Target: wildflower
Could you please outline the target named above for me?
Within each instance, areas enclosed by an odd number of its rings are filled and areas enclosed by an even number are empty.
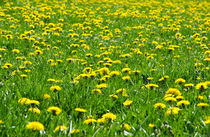
[[[29,99],[24,97],[20,99],[19,98],[18,103],[23,104],[29,104],[27,103],[31,100]]]
[[[203,100],[203,96],[200,96],[199,94],[198,99],[202,101]]]
[[[98,120],[97,118],[97,123],[105,123],[106,121],[106,119],[104,118],[99,118]]]
[[[44,130],[44,125],[42,123],[35,121],[33,122],[31,122],[26,125],[26,128],[34,131],[38,131],[36,130],[40,131]]]
[[[169,88],[166,93],[167,94],[171,94],[176,96],[180,96],[181,94],[179,90],[175,88]]]
[[[101,89],[105,88],[109,85],[105,83],[103,83],[98,85],[97,84],[96,88]]]
[[[22,74],[20,75],[23,79],[27,77],[27,75],[26,74]]]
[[[121,88],[117,90],[116,93],[125,92],[127,90],[123,88]]]
[[[176,99],[179,100],[183,100],[185,98],[182,96],[177,96]]]
[[[131,129],[131,126],[127,124],[124,124],[120,125],[120,128],[124,129],[128,131]]]
[[[40,55],[44,53],[40,50],[36,50],[35,53],[36,55]]]
[[[62,111],[59,107],[53,106],[52,106],[48,108],[47,111],[52,113],[53,115],[57,115],[61,113]]]
[[[134,73],[136,75],[137,75],[142,72],[138,70],[135,70],[131,72]]]
[[[147,84],[145,87],[149,89],[151,89],[159,87],[157,84]]]
[[[157,103],[153,106],[156,108],[161,108],[162,109],[166,108],[166,105],[162,103]]]
[[[75,108],[75,111],[80,113],[84,113],[88,110],[80,108],[79,108]]]
[[[205,103],[199,103],[197,106],[204,108],[209,106],[209,104]]]
[[[0,119],[0,124],[1,124],[5,123],[1,120]]]
[[[64,131],[68,128],[65,126],[60,125],[62,126],[57,126],[54,130],[54,132],[60,131]]]
[[[177,107],[173,107],[171,108],[170,108],[166,111],[166,115],[175,114],[179,114],[177,113],[181,110]]]
[[[94,119],[88,119],[84,121],[84,124],[86,124],[89,125],[87,124],[98,122]]]
[[[112,76],[117,76],[122,74],[118,71],[112,71],[112,73],[111,71],[109,75]]]
[[[73,129],[71,132],[71,134],[79,133],[81,131],[78,129]]]
[[[177,78],[179,79],[175,80],[175,83],[178,84],[183,84],[187,81],[182,78]]]
[[[112,113],[105,113],[107,114],[103,114],[102,117],[103,118],[107,119],[114,120],[116,119],[116,115],[115,115]]]
[[[172,102],[176,102],[176,98],[172,97],[168,97],[164,99],[165,101]]]
[[[204,82],[200,82],[202,83],[198,83],[195,88],[198,90],[201,90],[202,91],[208,88],[207,84]]]
[[[91,93],[94,94],[102,94],[101,90],[99,89],[93,89]]]
[[[190,104],[190,102],[186,100],[182,100],[178,102],[177,105],[178,106],[185,106]]]
[[[113,94],[112,94],[108,96],[114,98],[112,99],[117,99],[119,97],[117,95]]]
[[[186,87],[191,87],[195,86],[191,83],[183,85]]]
[[[36,100],[30,100],[28,101],[24,104],[29,104],[33,106],[41,104],[40,103],[40,102]]]
[[[122,77],[123,80],[128,81],[130,80],[130,76],[126,76]]]
[[[15,53],[19,53],[21,52],[17,49],[13,49],[12,52]]]
[[[154,124],[150,123],[148,126],[152,128],[156,127],[155,126]]]
[[[126,73],[130,73],[131,69],[129,68],[124,68],[123,67],[122,72]]]
[[[206,119],[207,120],[203,122],[206,124],[210,124],[210,116],[207,116]]]
[[[126,100],[123,104],[125,106],[129,107],[132,103],[134,101],[130,100]]]
[[[40,114],[40,110],[37,108],[31,108],[33,107],[29,108],[29,111],[33,112],[37,114]]]
[[[50,90],[54,92],[62,90],[61,89],[59,86],[55,85],[54,85],[50,87]]]
[[[50,99],[52,97],[48,94],[44,94],[43,97],[45,99]]]
[[[7,67],[10,68],[13,66],[11,63],[10,63],[6,63],[3,65]]]

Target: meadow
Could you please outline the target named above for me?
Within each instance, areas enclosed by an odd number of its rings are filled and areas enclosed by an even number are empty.
[[[209,68],[210,54],[209,45],[210,31],[210,2],[206,0],[175,0],[171,1],[161,0],[0,0],[0,7],[0,126],[0,137],[42,136],[51,137],[76,136],[92,136],[96,137],[105,136],[111,137],[132,136],[147,137],[151,136],[160,137],[210,137],[210,111],[209,107],[210,101],[210,72]]]

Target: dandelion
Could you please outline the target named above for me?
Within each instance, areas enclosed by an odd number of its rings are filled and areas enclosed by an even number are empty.
[[[205,103],[201,103],[197,104],[197,106],[202,107],[202,108],[209,107],[209,104]]]
[[[176,102],[177,101],[176,98],[172,97],[167,97],[163,100],[170,102]]]
[[[163,103],[157,103],[153,106],[156,108],[161,109],[165,109],[166,107],[167,106]]]
[[[80,108],[79,108],[75,108],[75,111],[80,113],[84,113],[88,110]]]
[[[29,111],[33,112],[37,114],[40,114],[40,110],[37,108],[31,108],[33,107],[29,108]]]
[[[71,132],[71,134],[75,134],[80,132],[80,130],[78,129],[73,129]]]
[[[99,89],[94,89],[90,92],[93,94],[102,94],[102,91]]]
[[[186,87],[193,87],[195,85],[191,83],[183,85]]]
[[[121,78],[125,81],[129,81],[130,80],[130,76],[125,76]]]
[[[115,120],[117,116],[112,113],[105,113],[107,114],[103,114],[102,117],[103,118],[113,120]]]
[[[133,101],[131,100],[127,100],[122,104],[125,106],[130,107],[130,105],[131,105]]]
[[[178,106],[183,106],[190,105],[190,102],[186,100],[182,100],[178,102],[177,105]]]
[[[36,100],[30,100],[25,103],[26,104],[30,104],[31,106],[35,106],[40,104],[40,102]]]
[[[5,123],[1,120],[0,119],[0,124],[1,124]]]
[[[88,119],[84,121],[84,124],[88,124],[87,125],[97,122],[95,119]]]
[[[53,115],[57,115],[61,113],[62,111],[59,107],[53,106],[52,106],[48,108],[47,111],[52,113]]]
[[[24,97],[20,99],[19,98],[18,103],[23,104],[29,104],[27,103],[31,100],[29,99]]]
[[[178,84],[183,84],[187,81],[182,78],[177,78],[179,79],[175,80],[175,83]]]
[[[204,82],[200,82],[202,83],[198,83],[195,88],[198,90],[202,91],[208,88],[207,84]]]
[[[155,125],[151,123],[148,125],[150,128],[154,128],[155,126]]]
[[[98,89],[102,89],[108,87],[108,84],[104,83],[100,84],[95,87]]]
[[[34,122],[31,122],[26,125],[26,129],[29,129],[35,131],[40,131],[44,130],[44,125],[41,123],[36,121],[32,121]]]
[[[46,99],[50,99],[52,97],[48,94],[43,94],[43,98]]]
[[[62,90],[61,89],[59,86],[55,85],[54,85],[50,87],[50,90],[54,92]]]
[[[60,125],[62,126],[57,126],[54,130],[54,132],[60,131],[64,131],[68,128],[66,126]]]
[[[112,99],[117,99],[119,97],[117,95],[113,94],[112,94],[108,96],[114,98]]]
[[[148,84],[144,86],[149,89],[157,88],[160,87],[156,84]]]
[[[169,88],[166,93],[167,94],[171,94],[176,96],[180,96],[181,94],[179,90],[175,88]]]
[[[180,109],[177,107],[171,107],[173,108],[169,108],[166,112],[166,115],[174,114],[175,115],[179,113]]]
[[[127,124],[124,124],[120,125],[120,127],[121,128],[128,131],[131,129],[131,126]]]

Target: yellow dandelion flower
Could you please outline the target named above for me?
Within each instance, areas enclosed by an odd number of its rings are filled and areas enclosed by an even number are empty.
[[[126,100],[123,104],[125,106],[129,107],[132,103],[134,101],[130,100]]]
[[[84,124],[88,124],[86,125],[97,122],[95,119],[91,118],[92,119],[88,119],[84,121]]]
[[[23,104],[29,104],[27,103],[31,100],[29,99],[24,97],[20,99],[19,98],[18,103]]]
[[[54,132],[60,131],[64,131],[68,128],[66,126],[60,125],[62,126],[57,126],[54,130]]]
[[[58,85],[54,85],[50,87],[50,90],[54,92],[62,90],[61,89],[61,87],[57,86]]]
[[[29,108],[29,111],[33,112],[37,114],[40,114],[40,110],[37,108],[31,108],[33,107]]]
[[[160,87],[156,84],[148,84],[144,86],[149,89],[157,88]]]
[[[75,108],[76,113],[77,112],[84,113],[88,110],[81,108]]]
[[[174,114],[175,115],[179,113],[180,109],[177,107],[171,107],[173,108],[169,108],[166,112],[166,115]]]
[[[44,130],[44,125],[41,123],[36,121],[32,121],[34,122],[31,122],[26,125],[26,129],[29,129],[35,131],[40,131]]]
[[[178,106],[183,106],[190,105],[190,102],[186,100],[182,100],[178,102],[177,105]]]
[[[204,108],[205,107],[209,107],[209,104],[205,103],[199,103],[197,106]]]
[[[120,127],[121,128],[128,131],[131,129],[131,126],[127,124],[124,124],[120,125]]]
[[[177,101],[176,98],[172,97],[168,97],[164,99],[165,101],[172,102],[176,102]]]
[[[75,134],[80,132],[80,130],[78,129],[73,129],[71,132],[71,134]]]
[[[187,81],[182,78],[179,78],[175,80],[175,83],[178,84],[183,84]]]
[[[52,97],[48,94],[43,94],[43,98],[46,99],[50,99]]]
[[[156,127],[155,126],[154,124],[150,123],[148,126],[152,128]]]
[[[171,94],[176,96],[180,96],[181,94],[179,90],[175,88],[169,88],[166,93],[167,94]]]
[[[103,114],[102,117],[103,118],[113,120],[115,120],[117,116],[112,113],[105,113],[107,114]]]
[[[166,107],[167,106],[163,103],[157,103],[153,106],[156,108],[158,108],[165,109]]]
[[[202,83],[198,83],[195,88],[198,90],[204,90],[208,88],[207,84],[204,82],[200,82]]]
[[[52,106],[48,108],[47,111],[52,113],[53,115],[57,115],[61,113],[62,111],[59,107],[53,106]]]

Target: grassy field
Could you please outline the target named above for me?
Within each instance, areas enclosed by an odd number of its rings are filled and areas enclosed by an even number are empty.
[[[209,107],[210,101],[210,72],[209,68],[210,54],[209,45],[210,31],[210,2],[206,0],[175,0],[171,1],[161,0],[55,0],[0,0],[0,129],[0,136],[5,137],[26,136],[45,136],[49,137],[66,136],[93,136],[97,137],[102,136],[112,137],[117,136],[134,136],[187,137],[191,136],[198,137],[210,137],[210,111]]]

